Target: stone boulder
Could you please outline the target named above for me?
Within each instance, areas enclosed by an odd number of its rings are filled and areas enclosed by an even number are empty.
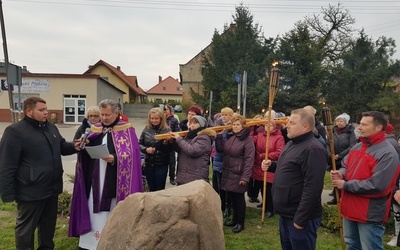
[[[220,199],[218,195],[209,184],[204,181],[200,180],[183,185],[156,192],[140,193],[131,195],[117,205],[111,213],[102,232],[101,238],[97,249],[127,249],[131,250],[136,249],[161,249],[165,250],[172,249],[189,249],[193,250],[200,249],[225,249],[225,245],[223,229],[223,223]]]

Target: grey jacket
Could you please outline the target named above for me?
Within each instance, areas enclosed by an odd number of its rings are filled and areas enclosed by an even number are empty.
[[[212,143],[216,136],[216,132],[210,129],[205,129],[197,133],[197,136],[191,139],[180,137],[173,143],[174,149],[178,154],[177,172],[176,179],[176,183],[179,185],[185,184],[195,180],[203,180],[209,183],[209,171],[210,157],[212,149]]]

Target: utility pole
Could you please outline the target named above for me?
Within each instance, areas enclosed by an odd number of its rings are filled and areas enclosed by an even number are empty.
[[[210,95],[209,106],[209,114],[212,118],[211,114],[212,116],[212,105],[213,95],[213,91],[210,91]]]
[[[241,108],[241,87],[242,75],[238,73],[235,73],[235,80],[238,84],[237,101],[237,109],[236,113],[240,114]]]
[[[0,0],[0,17],[1,27],[2,33],[3,47],[5,62],[5,70],[6,76],[8,75],[7,72],[8,74],[9,61],[7,44],[5,28],[4,16],[3,11],[2,4],[2,0]],[[9,100],[10,110],[11,114],[12,122],[15,123],[15,119],[13,111],[13,98],[12,87],[7,78],[8,90]]]
[[[246,107],[247,91],[247,71],[244,71],[243,75],[242,88],[242,95],[243,109],[242,113],[245,118],[246,116]]]

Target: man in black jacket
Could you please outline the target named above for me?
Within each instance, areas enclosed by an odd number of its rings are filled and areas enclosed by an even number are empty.
[[[283,250],[303,249],[301,250],[315,249],[316,243],[317,230],[320,226],[322,210],[321,201],[321,197],[324,181],[324,176],[327,163],[327,151],[319,140],[314,136],[313,131],[315,127],[315,122],[314,117],[311,113],[304,109],[298,109],[292,111],[287,127],[288,136],[290,140],[285,146],[277,162],[272,162],[269,160],[263,160],[262,167],[264,171],[275,172],[274,187],[273,185],[272,194],[275,212],[280,215],[280,223],[279,227],[281,240],[281,245]]]
[[[46,103],[43,99],[36,97],[30,97],[24,101],[24,111],[25,117],[20,121],[7,127],[0,143],[0,196],[4,202],[16,201],[18,212],[15,231],[16,249],[34,249],[34,230],[38,228],[39,245],[37,249],[54,249],[53,237],[54,237],[57,216],[58,196],[63,190],[63,172],[61,155],[69,155],[78,152],[80,140],[73,143],[67,143],[54,124],[47,122],[48,113]]]

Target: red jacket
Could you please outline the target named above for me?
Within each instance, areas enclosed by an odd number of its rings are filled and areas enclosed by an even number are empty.
[[[263,159],[265,159],[267,130],[265,131],[264,127],[260,127],[257,135],[253,136],[253,140],[256,148],[255,152],[255,156],[253,168],[251,178],[257,180],[263,181],[264,176],[264,172],[261,168],[261,164]],[[270,132],[268,157],[269,160],[277,161],[285,145],[284,138],[281,133],[280,129],[275,129]],[[267,178],[267,182],[272,183],[274,178],[274,173],[268,171]]]
[[[364,223],[385,223],[389,216],[391,201],[391,195],[398,175],[399,157],[396,151],[391,144],[387,141],[383,132],[367,137],[360,137],[361,142],[352,147],[349,153],[342,161],[342,167],[339,171],[343,174],[345,181],[341,199],[341,211],[344,217],[349,220]]]
[[[119,117],[121,121],[122,120],[126,122],[130,122],[129,121],[128,117],[120,113]]]

